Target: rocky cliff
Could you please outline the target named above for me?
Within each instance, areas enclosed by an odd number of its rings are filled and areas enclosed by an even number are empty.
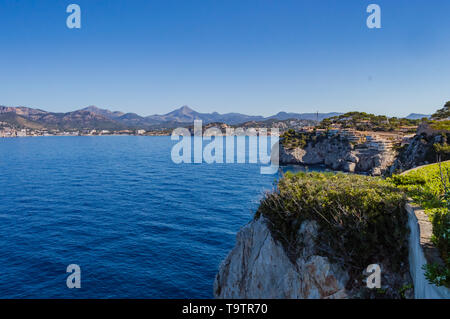
[[[284,146],[282,141],[280,144],[279,155],[279,161],[281,165],[287,165],[291,164],[300,165],[325,165],[334,170],[339,170],[347,172],[357,172],[366,173],[372,175],[381,175],[385,173],[393,163],[395,159],[396,153],[392,149],[381,150],[368,148],[364,145],[356,145],[349,142],[348,140],[330,137],[332,138],[324,138],[315,143],[308,143],[304,148],[300,147],[290,148]]]
[[[423,132],[425,133],[415,135],[411,140],[409,144],[404,146],[400,151],[393,164],[389,169],[390,173],[398,173],[423,165],[436,162],[436,152],[434,148],[434,144],[446,144],[448,139],[447,134],[440,134]],[[450,160],[449,154],[442,154],[442,160]]]
[[[303,251],[300,257],[294,262],[289,259],[282,245],[274,240],[264,218],[260,217],[241,229],[237,235],[236,245],[221,265],[214,284],[214,297],[219,298],[279,298],[290,299],[347,298],[348,294],[345,287],[349,278],[348,274],[336,265],[330,263],[328,258],[315,254],[314,240],[317,235],[317,225],[313,222],[304,222],[299,231],[303,241]]]
[[[339,265],[330,262],[328,258],[319,254],[316,249],[316,238],[318,234],[318,227],[315,221],[305,221],[301,226],[298,233],[302,241],[297,244],[303,248],[298,258],[294,261],[288,257],[284,248],[272,235],[267,224],[268,222],[263,216],[242,228],[237,234],[235,246],[220,266],[219,270],[214,283],[214,297],[221,299],[336,299],[363,298],[380,298],[375,291],[365,288],[363,283],[360,287],[355,289],[355,283],[349,285],[350,279],[349,273]],[[387,271],[382,264],[382,281],[381,298],[413,298],[414,291],[410,288],[406,289],[402,294],[397,287],[410,287],[411,279],[408,273],[399,274]],[[354,288],[347,290],[349,286]]]

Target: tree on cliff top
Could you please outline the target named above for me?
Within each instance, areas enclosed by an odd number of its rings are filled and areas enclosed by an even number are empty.
[[[350,112],[332,117],[322,121],[319,126],[321,128],[325,128],[333,124],[340,124],[342,128],[353,128],[362,131],[372,130],[377,131],[393,131],[398,129],[403,126],[414,126],[419,124],[419,120],[403,118],[397,118],[395,117],[389,118],[383,115],[376,115],[363,112]]]
[[[441,119],[446,119],[450,117],[450,101],[447,101],[443,108],[437,111],[432,115],[432,119],[436,119],[434,120]]]

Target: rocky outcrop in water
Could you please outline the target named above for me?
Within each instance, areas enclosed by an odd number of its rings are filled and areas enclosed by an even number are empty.
[[[279,152],[279,161],[281,165],[324,165],[333,170],[339,170],[347,172],[355,172],[366,173],[372,175],[381,175],[385,173],[393,163],[395,159],[395,151],[388,149],[379,150],[355,145],[344,139],[334,138],[326,138],[314,143],[309,143],[303,148],[299,147],[293,148],[286,148],[281,141]]]

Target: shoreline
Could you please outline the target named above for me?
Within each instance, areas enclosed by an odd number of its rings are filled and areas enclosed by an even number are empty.
[[[168,134],[155,134],[147,135],[127,134],[105,134],[101,135],[37,135],[17,136],[0,136],[0,139],[10,139],[23,138],[44,137],[92,137],[111,136],[138,136],[142,137],[163,136],[171,136]]]

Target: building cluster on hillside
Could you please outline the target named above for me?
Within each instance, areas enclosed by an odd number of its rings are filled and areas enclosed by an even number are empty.
[[[6,126],[6,123],[0,122],[0,138],[15,137],[21,137],[44,136],[88,136],[111,135],[147,135],[148,132],[145,130],[122,130],[118,131],[100,130],[91,129],[79,130],[73,130],[69,131],[54,129],[31,129],[17,128]]]
[[[391,150],[396,145],[401,145],[408,144],[410,140],[415,134],[406,135],[403,131],[395,132],[384,132],[364,131],[360,131],[353,129],[329,128],[331,129],[316,129],[313,127],[306,127],[301,130],[302,132],[315,133],[316,136],[325,135],[338,137],[343,140],[344,138],[353,144],[358,145],[358,148],[365,149],[368,151],[387,152]]]

